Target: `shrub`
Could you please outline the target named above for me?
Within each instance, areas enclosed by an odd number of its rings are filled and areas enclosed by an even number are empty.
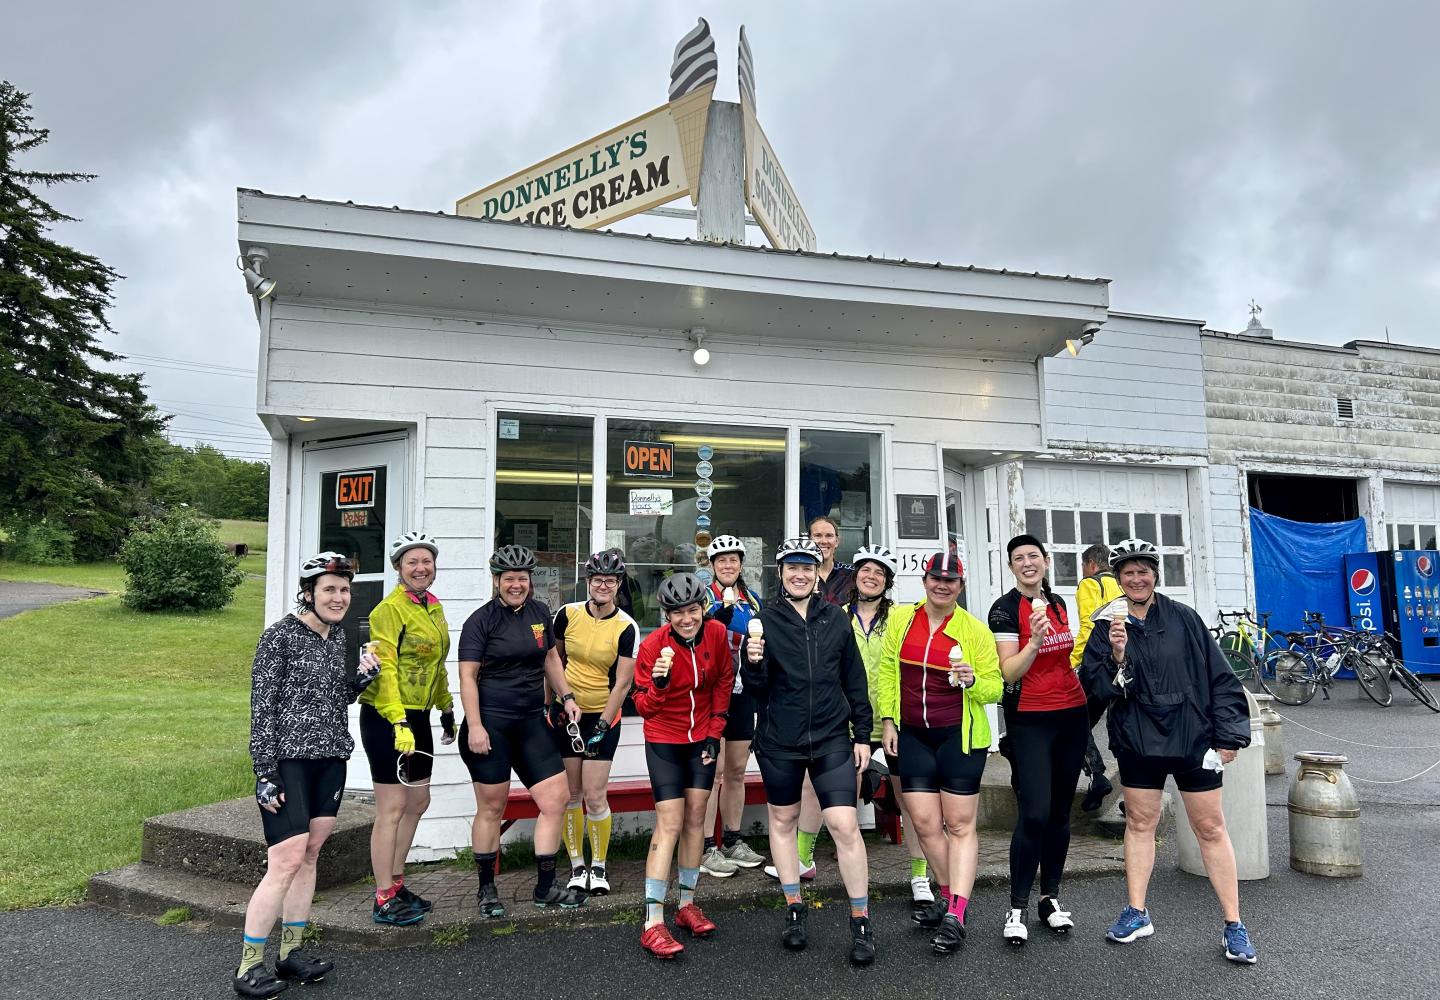
[[[243,578],[238,562],[219,540],[215,524],[188,511],[178,510],[161,517],[148,520],[130,534],[121,547],[119,560],[127,574],[127,590],[123,601],[130,607],[144,611],[177,610],[214,610],[226,606]]]
[[[74,562],[74,539],[72,534],[65,526],[45,519],[28,520],[15,516],[5,520],[4,531],[8,537],[0,550],[6,558],[16,562],[38,565],[68,565]]]

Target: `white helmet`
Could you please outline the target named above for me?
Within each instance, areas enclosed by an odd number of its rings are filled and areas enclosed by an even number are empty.
[[[874,562],[880,564],[892,579],[898,572],[898,561],[894,554],[885,546],[877,544],[861,546],[856,552],[852,560],[852,565],[858,568],[864,562]]]
[[[1160,556],[1156,546],[1152,543],[1143,539],[1133,538],[1118,542],[1111,550],[1109,563],[1112,571],[1118,571],[1123,563],[1137,559],[1147,561],[1158,571],[1160,564]]]
[[[397,567],[401,558],[406,551],[418,547],[428,549],[433,557],[438,559],[439,552],[438,547],[433,537],[423,532],[415,531],[408,531],[395,538],[389,546],[389,558],[393,566]]]
[[[743,562],[746,551],[744,544],[738,537],[727,534],[723,534],[714,538],[709,544],[706,549],[707,558],[712,561],[721,554],[734,553],[740,556]]]
[[[778,546],[776,553],[776,565],[789,561],[803,562],[808,560],[818,566],[823,562],[819,547],[807,535],[787,539]]]
[[[332,551],[324,551],[313,556],[303,562],[299,574],[301,580],[316,578],[328,573],[342,576],[353,580],[354,571],[353,564],[349,558],[340,553]]]

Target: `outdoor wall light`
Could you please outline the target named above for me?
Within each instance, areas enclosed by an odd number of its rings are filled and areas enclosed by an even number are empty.
[[[704,367],[710,361],[710,352],[702,346],[706,330],[698,327],[690,329],[688,338],[694,345],[692,360],[697,367]]]
[[[248,247],[242,259],[237,257],[237,266],[245,277],[248,292],[259,302],[272,295],[278,284],[274,278],[266,278],[263,274],[263,267],[268,258],[268,251],[261,247]]]
[[[1096,334],[1101,328],[1099,323],[1088,323],[1083,329],[1079,339],[1066,339],[1066,348],[1072,357],[1077,357],[1081,349],[1094,341]]]

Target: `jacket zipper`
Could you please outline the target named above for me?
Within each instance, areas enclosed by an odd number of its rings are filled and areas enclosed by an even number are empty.
[[[814,705],[813,642],[807,608],[807,615],[804,625],[806,640],[807,662],[807,689],[809,708],[807,715],[807,747],[813,754],[813,721]]]
[[[689,694],[690,704],[690,720],[687,732],[688,742],[694,743],[694,732],[696,705],[695,692],[698,688],[700,683],[700,669],[694,653],[694,648],[690,646],[689,651],[692,662],[692,687]]]

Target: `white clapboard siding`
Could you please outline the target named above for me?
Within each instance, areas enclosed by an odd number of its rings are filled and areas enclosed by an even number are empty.
[[[1067,353],[1044,360],[1044,394],[1048,445],[1053,448],[1115,452],[1134,450],[1149,456],[1183,454],[1202,455],[1206,452],[1205,399],[1200,325],[1196,322],[1115,315],[1075,358]]]
[[[1213,549],[1212,570],[1217,608],[1231,610],[1249,606],[1248,585],[1249,569],[1245,545],[1246,533],[1242,520],[1246,515],[1242,496],[1239,471],[1234,465],[1210,465],[1209,470],[1211,526]]]

